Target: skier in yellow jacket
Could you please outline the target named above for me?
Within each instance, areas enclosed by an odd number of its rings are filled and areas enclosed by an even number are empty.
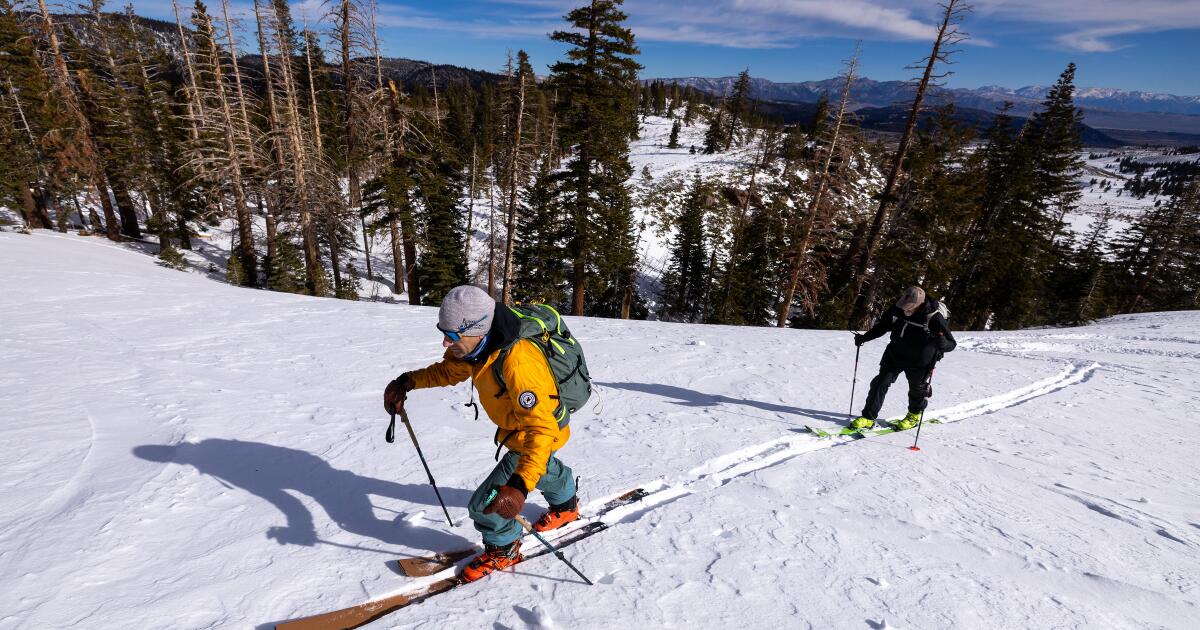
[[[485,412],[498,427],[495,436],[498,450],[509,449],[472,496],[467,508],[477,530],[481,531],[486,549],[466,567],[462,577],[469,582],[520,561],[521,527],[513,518],[522,511],[528,492],[535,488],[543,492],[551,508],[533,525],[538,532],[556,528],[579,518],[576,485],[572,470],[553,455],[566,444],[570,436],[569,425],[560,427],[555,415],[556,383],[544,354],[530,339],[518,339],[519,321],[515,313],[478,287],[466,285],[453,288],[441,303],[438,326],[446,351],[441,361],[422,369],[402,374],[388,385],[384,394],[384,408],[390,412],[404,404],[409,390],[448,386],[472,379]],[[496,380],[492,366],[504,348],[508,348],[501,367],[503,385]],[[498,494],[490,503],[486,503],[493,490]]]

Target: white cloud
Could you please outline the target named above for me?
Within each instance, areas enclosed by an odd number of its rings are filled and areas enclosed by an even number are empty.
[[[836,37],[899,41],[927,41],[933,37],[940,11],[938,0],[627,0],[621,9],[630,17],[628,23],[641,41],[691,43],[738,48],[787,48],[809,38]],[[994,46],[986,36],[990,21],[999,20],[1052,28],[1051,42],[1068,49],[1086,52],[1104,52],[1121,49],[1120,35],[1200,28],[1200,0],[969,0],[975,12],[967,17],[964,30],[975,33],[967,43],[979,46]],[[585,0],[487,0],[469,5],[474,14],[465,19],[464,11],[450,3],[448,10],[417,10],[405,0],[380,0],[380,26],[449,31],[473,37],[499,38],[542,35],[565,27],[560,18]],[[311,23],[319,17],[324,0],[301,0],[293,4],[293,15],[307,14]],[[133,0],[138,9],[166,17],[170,15],[170,0]],[[236,14],[243,18],[252,15],[247,0],[232,0]],[[180,0],[182,10],[190,12],[190,1]]]
[[[1116,43],[1113,38],[1120,35],[1200,28],[1200,0],[973,0],[977,14],[1016,21],[1061,26],[1068,31],[1055,37],[1055,41],[1063,47],[1082,52],[1107,52],[1127,47]]]

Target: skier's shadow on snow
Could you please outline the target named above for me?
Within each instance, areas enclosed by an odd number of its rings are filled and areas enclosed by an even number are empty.
[[[300,450],[260,443],[221,439],[208,439],[197,443],[183,443],[175,445],[143,445],[133,448],[133,454],[148,461],[186,465],[215,478],[228,487],[237,487],[259,496],[277,507],[286,516],[287,526],[269,528],[265,536],[281,544],[312,546],[318,543],[351,546],[320,540],[317,535],[312,514],[292,493],[298,493],[313,498],[345,532],[377,539],[381,542],[434,551],[460,547],[471,541],[439,529],[414,525],[401,511],[392,518],[379,518],[371,501],[371,495],[434,507],[426,519],[441,518],[441,511],[436,496],[429,484],[405,484],[366,477],[335,468],[319,457]],[[472,491],[441,487],[440,491],[448,506],[461,508],[468,504]]]
[[[814,419],[838,422],[845,422],[846,416],[845,412],[840,413],[795,407],[718,395],[708,394],[685,388],[670,385],[623,382],[621,383],[596,383],[601,386],[640,392],[675,399],[677,405],[698,407],[722,404],[731,404],[742,405],[773,412],[801,415]]]

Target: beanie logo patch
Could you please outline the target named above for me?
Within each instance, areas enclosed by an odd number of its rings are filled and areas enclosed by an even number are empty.
[[[489,317],[485,314],[484,316],[472,321],[470,321],[465,318],[462,321],[461,327],[459,329],[460,334],[476,326],[481,323]]]
[[[527,410],[533,409],[537,404],[538,400],[536,395],[531,391],[523,391],[518,398],[518,401],[521,407]]]

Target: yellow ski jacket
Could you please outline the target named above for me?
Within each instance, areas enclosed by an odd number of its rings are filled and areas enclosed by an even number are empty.
[[[521,478],[527,491],[532,491],[544,474],[551,453],[562,448],[570,437],[570,425],[559,428],[554,412],[557,405],[557,387],[544,354],[532,340],[520,339],[509,349],[501,371],[506,388],[503,392],[491,369],[501,350],[495,350],[483,361],[473,363],[454,357],[448,350],[440,362],[409,373],[416,389],[455,385],[471,377],[478,392],[480,403],[491,420],[498,426],[495,441],[520,454],[515,474]]]

